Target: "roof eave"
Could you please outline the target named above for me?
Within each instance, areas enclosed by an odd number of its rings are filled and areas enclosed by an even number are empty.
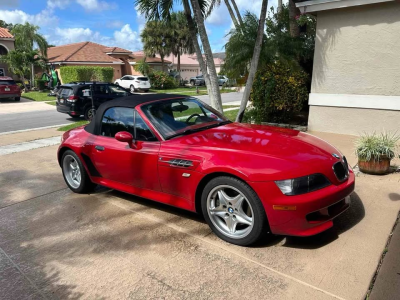
[[[373,4],[388,2],[393,2],[397,0],[321,0],[310,0],[312,1],[299,2],[295,4],[299,9],[302,14],[309,13],[314,14],[321,11],[344,8],[358,6]]]

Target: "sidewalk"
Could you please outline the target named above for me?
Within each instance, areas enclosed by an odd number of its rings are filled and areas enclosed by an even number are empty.
[[[388,249],[385,249],[386,253],[371,293],[368,299],[371,300],[385,300],[398,299],[400,296],[400,229],[399,218],[397,224],[392,235]],[[400,201],[400,193],[392,195],[393,201]]]
[[[58,127],[62,127],[57,125],[57,127],[45,129],[37,130],[33,130],[15,133],[8,134],[4,134],[0,135],[0,147],[8,145],[18,144],[35,140],[49,138],[53,137],[60,136],[64,133],[63,132],[57,131]]]

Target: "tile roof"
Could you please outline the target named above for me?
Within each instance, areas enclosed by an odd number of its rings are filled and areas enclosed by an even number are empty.
[[[127,53],[131,54],[133,52],[119,47],[105,47],[104,52],[109,53]]]
[[[13,39],[14,37],[9,31],[9,30],[5,28],[1,28],[0,26],[0,38],[8,38]]]
[[[121,48],[115,47],[109,47],[95,43],[91,42],[82,42],[78,43],[70,44],[60,46],[52,47],[48,48],[48,58],[50,63],[59,62],[89,62],[96,63],[94,62],[105,63],[121,63],[121,60],[113,57],[107,54],[109,50],[114,49],[118,49],[117,51],[113,50],[115,52],[123,52],[132,53],[129,51]]]
[[[131,62],[137,62],[141,60],[145,57],[143,53],[144,52],[138,51],[129,56],[131,58],[127,59]],[[146,62],[149,63],[162,63],[161,58],[157,57],[146,57]],[[170,64],[171,62],[170,60],[164,59],[164,63],[166,64]]]

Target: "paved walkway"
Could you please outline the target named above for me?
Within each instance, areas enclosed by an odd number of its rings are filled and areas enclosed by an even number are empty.
[[[234,298],[275,299],[363,299],[367,290],[400,207],[400,201],[395,201],[399,191],[400,174],[377,177],[365,175],[357,176],[351,209],[336,220],[334,228],[318,236],[307,238],[283,237],[270,237],[255,247],[244,248],[225,243],[212,234],[202,218],[194,214],[136,197],[100,188],[92,195],[76,195],[66,188],[56,157],[57,146],[42,148],[0,156],[0,293],[2,299],[52,299],[56,298],[153,299],[162,297],[166,299],[211,299]],[[351,141],[354,137],[317,133],[336,146],[349,158],[354,151],[353,144],[344,141]],[[22,134],[19,134],[18,143],[23,141]],[[10,134],[0,137],[10,139]],[[48,131],[42,138],[52,134]]]

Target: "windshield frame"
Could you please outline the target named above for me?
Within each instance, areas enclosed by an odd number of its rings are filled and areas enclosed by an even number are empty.
[[[176,98],[165,100],[159,100],[144,104],[140,106],[140,110],[146,118],[151,124],[154,128],[164,140],[168,140],[176,137],[201,131],[214,127],[231,123],[231,121],[229,120],[219,112],[207,104],[200,100],[196,98],[189,96],[185,98]],[[155,118],[151,115],[150,111],[150,107],[156,104],[163,103],[174,103],[181,101],[186,101],[195,102],[204,113],[204,109],[208,110],[211,113],[218,117],[214,121],[206,122],[198,124],[189,125],[183,128],[167,134],[164,133],[162,128],[160,129],[159,123],[155,121]]]

